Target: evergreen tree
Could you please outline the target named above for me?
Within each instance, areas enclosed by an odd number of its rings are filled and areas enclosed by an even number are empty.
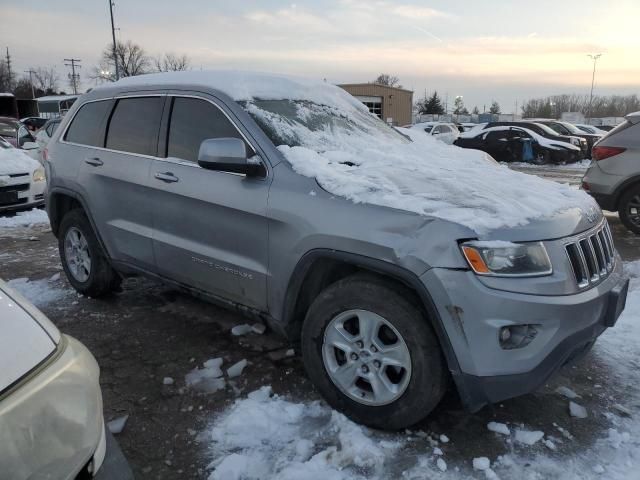
[[[443,105],[441,100],[436,91],[429,97],[424,99],[418,103],[418,110],[420,114],[435,114],[439,115],[445,113]]]
[[[500,106],[498,102],[494,100],[491,105],[489,112],[492,114],[500,114],[501,112]]]

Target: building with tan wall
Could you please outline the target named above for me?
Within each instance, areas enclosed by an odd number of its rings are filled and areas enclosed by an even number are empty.
[[[362,84],[343,84],[338,86],[342,88],[361,101],[368,107],[370,111],[386,122],[396,126],[402,126],[412,123],[412,118],[413,92],[405,89],[373,83],[364,83]]]

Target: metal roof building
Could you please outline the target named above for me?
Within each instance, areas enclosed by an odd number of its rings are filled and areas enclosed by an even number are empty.
[[[406,89],[373,83],[363,83],[359,84],[345,84],[337,85],[361,101],[368,107],[370,111],[389,124],[396,126],[400,126],[411,124],[412,118],[413,92]]]

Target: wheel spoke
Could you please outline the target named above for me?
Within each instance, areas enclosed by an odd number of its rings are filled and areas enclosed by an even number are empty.
[[[342,324],[336,324],[327,328],[325,334],[325,343],[337,348],[338,348],[346,353],[350,353],[353,348],[353,342],[356,340],[343,328]]]
[[[408,353],[408,351],[404,345],[399,342],[390,346],[384,347],[380,353],[382,365],[386,365],[399,367],[407,369],[410,364],[410,359]]]
[[[340,366],[332,372],[333,377],[345,390],[351,389],[354,385],[358,378],[357,371],[358,373],[358,365],[354,362],[348,361],[348,362]]]
[[[383,325],[383,319],[372,312],[362,311],[358,313],[359,331],[359,338],[363,341],[365,346],[375,345],[379,348],[378,336],[380,327]]]

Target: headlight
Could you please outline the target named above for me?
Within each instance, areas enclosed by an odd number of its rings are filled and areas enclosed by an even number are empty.
[[[581,140],[575,137],[571,137],[570,143],[573,145],[580,146],[581,144]]]
[[[461,244],[461,249],[468,263],[475,273],[479,275],[498,276],[539,276],[552,274],[552,267],[550,259],[542,242],[530,243],[515,243],[500,241],[472,241]]]
[[[46,177],[44,168],[38,168],[33,172],[33,176],[32,177],[34,182],[40,182],[45,181]]]

